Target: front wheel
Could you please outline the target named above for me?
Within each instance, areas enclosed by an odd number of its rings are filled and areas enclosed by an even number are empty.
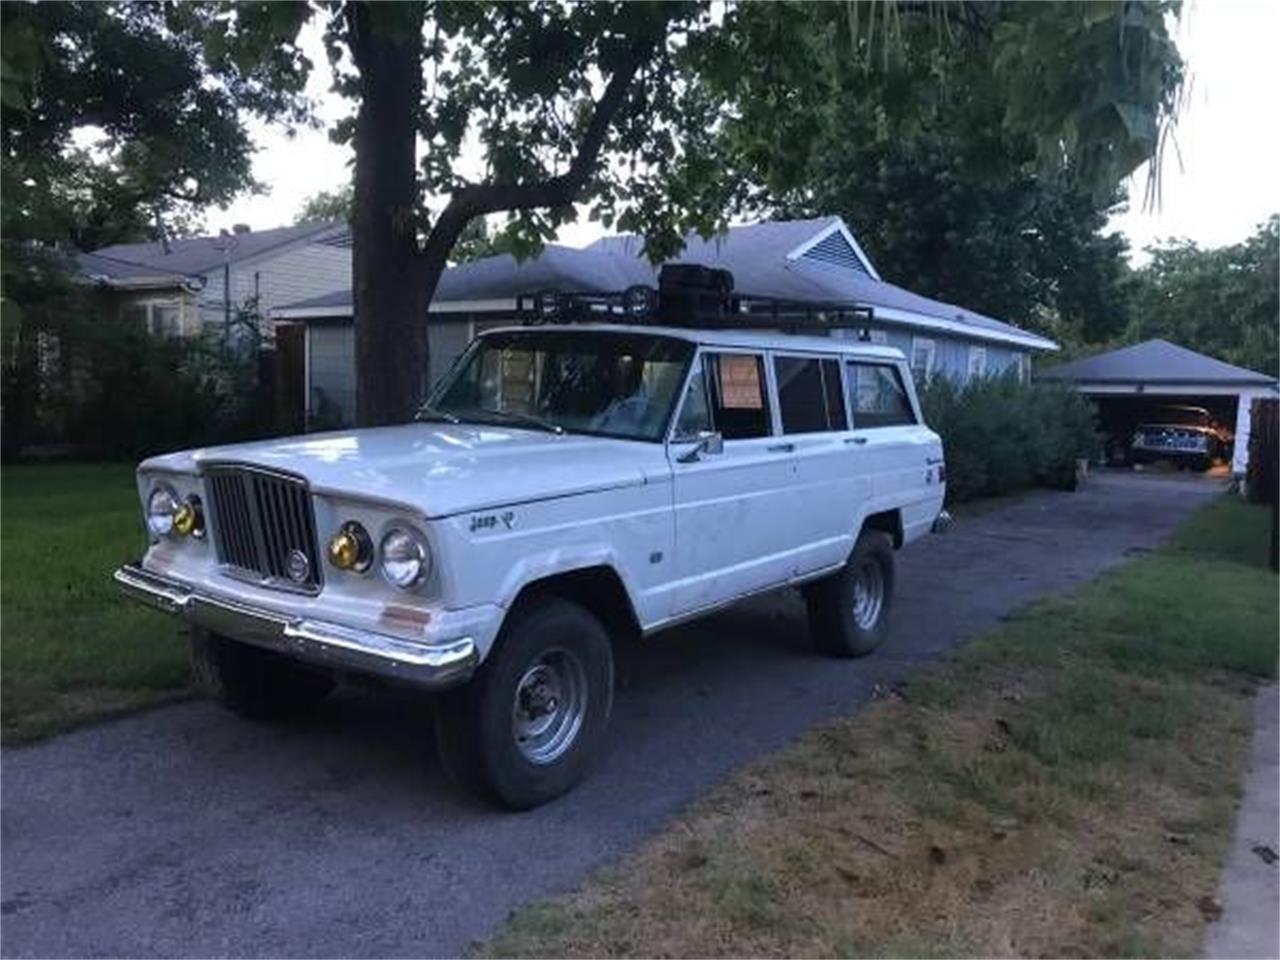
[[[838,573],[805,587],[805,595],[811,631],[817,648],[828,655],[842,657],[857,657],[871,652],[883,642],[887,633],[887,617],[894,589],[894,563],[892,538],[882,530],[866,530],[860,535],[846,564]]]
[[[581,779],[603,741],[612,707],[614,668],[610,638],[599,620],[580,605],[554,596],[540,596],[520,603],[511,613],[488,659],[471,683],[439,699],[435,724],[439,754],[448,773],[468,787],[478,787],[512,809],[532,808],[567,791]]]

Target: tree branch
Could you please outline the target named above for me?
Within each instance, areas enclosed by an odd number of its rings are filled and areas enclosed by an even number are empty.
[[[638,71],[651,55],[658,41],[650,37],[634,44],[613,74],[594,108],[590,122],[569,168],[565,173],[536,182],[525,184],[484,183],[463,187],[455,193],[433,227],[423,249],[423,257],[428,264],[443,263],[465,226],[475,217],[503,211],[562,207],[572,203],[586,184],[596,164],[613,121],[625,102],[631,85]]]

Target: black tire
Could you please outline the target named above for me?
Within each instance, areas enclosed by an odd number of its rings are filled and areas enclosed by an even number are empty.
[[[194,629],[191,638],[191,665],[196,684],[208,695],[239,714],[255,720],[278,721],[298,717],[313,712],[334,688],[334,679],[327,673],[298,664],[274,653],[200,629]]]
[[[866,529],[859,537],[845,566],[837,573],[807,586],[804,590],[811,632],[816,646],[824,654],[845,658],[865,655],[877,648],[887,636],[887,619],[894,590],[894,563],[892,539],[886,532]],[[878,602],[872,617],[870,604],[864,603],[860,613],[854,612],[860,576],[865,587],[877,579],[880,585]]]
[[[509,614],[493,649],[472,682],[438,698],[435,727],[439,755],[447,773],[464,786],[487,794],[511,809],[530,809],[566,792],[582,778],[603,742],[612,708],[614,685],[614,663],[609,635],[598,619],[580,605],[558,597],[541,595],[520,602]],[[517,740],[517,724],[538,709],[544,709],[524,729],[550,715],[551,728],[565,730],[563,743],[549,736],[545,756],[536,761],[529,757],[543,741],[530,737]],[[568,734],[572,720],[562,721],[554,706],[557,702],[567,717],[575,710],[570,703],[576,689],[583,696],[576,733]],[[539,693],[546,698],[548,688],[554,688],[550,699],[530,706],[528,694]],[[529,678],[541,669],[555,682],[539,685]]]

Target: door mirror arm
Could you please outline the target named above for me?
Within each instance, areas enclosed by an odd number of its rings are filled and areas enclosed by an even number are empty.
[[[719,455],[723,453],[724,443],[722,434],[717,431],[699,431],[693,448],[677,457],[678,462],[686,463],[700,462],[702,455]]]

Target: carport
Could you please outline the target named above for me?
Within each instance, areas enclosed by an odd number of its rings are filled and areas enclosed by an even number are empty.
[[[1174,405],[1204,407],[1219,424],[1234,432],[1235,440],[1231,466],[1233,474],[1243,474],[1247,468],[1252,401],[1279,395],[1275,377],[1238,367],[1159,338],[1039,371],[1036,379],[1068,382],[1096,403],[1099,413],[1099,424],[1110,446],[1126,444],[1136,426],[1153,418],[1159,408]]]

